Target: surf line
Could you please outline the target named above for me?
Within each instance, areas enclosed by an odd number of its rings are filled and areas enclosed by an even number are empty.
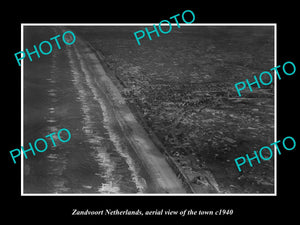
[[[32,62],[32,58],[31,55],[36,54],[39,59],[40,57],[40,56],[39,52],[42,54],[45,55],[50,55],[53,49],[52,44],[48,41],[42,41],[39,45],[39,50],[37,49],[36,45],[33,45],[34,50],[31,52],[29,52],[28,48],[26,48],[26,52],[23,51],[18,52],[14,54],[19,66],[21,66],[21,65],[20,61],[24,59],[26,57],[26,53],[30,61]],[[75,43],[76,39],[76,38],[75,34],[71,31],[67,31],[62,34],[62,38],[63,42],[67,45],[71,45]],[[57,35],[49,39],[51,40],[55,40],[55,42],[57,46],[58,49],[61,49],[61,47],[58,41],[58,39],[60,36],[61,35]],[[72,38],[69,37],[65,38],[66,34],[71,34],[72,36]],[[45,43],[48,46],[45,51],[45,48],[42,48],[43,44],[45,47]],[[19,59],[18,55],[22,55],[21,56]]]
[[[36,152],[37,151],[40,152],[44,152],[48,149],[48,145],[47,141],[43,138],[37,138],[34,143],[34,148],[33,147],[31,143],[29,141],[28,146],[29,144],[30,148],[25,150],[23,146],[21,146],[22,151],[26,159],[28,158],[27,156],[27,152],[31,151],[34,157],[36,154],[34,150],[35,147]],[[61,128],[57,133],[58,140],[64,143],[69,142],[71,138],[71,134],[69,130],[65,128]],[[19,149],[14,149],[10,151],[10,154],[14,162],[15,165],[16,163],[15,157],[16,158],[20,156],[21,156],[21,150]],[[56,147],[56,144],[53,137],[56,133],[54,132],[44,137],[50,137],[51,141],[52,141],[53,147]],[[64,131],[68,134],[68,138],[64,140],[65,139],[62,139],[60,134],[61,134],[62,131]],[[39,149],[41,148],[41,145],[37,143],[39,143],[43,142],[44,147],[43,149]],[[17,152],[17,154],[14,154],[12,153]]]

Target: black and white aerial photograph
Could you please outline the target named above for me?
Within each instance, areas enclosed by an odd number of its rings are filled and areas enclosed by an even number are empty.
[[[3,201],[4,220],[19,217],[26,224],[46,223],[81,224],[153,224],[183,225],[272,224],[278,221],[297,221],[298,209],[293,202],[297,202],[297,183],[299,159],[297,147],[298,94],[299,90],[297,82],[298,63],[297,6],[291,2],[265,4],[261,2],[215,2],[209,1],[185,2],[103,2],[62,2],[49,4],[28,2],[21,4],[9,3],[2,15],[2,77],[1,100],[2,136],[3,194],[8,197]]]
[[[269,70],[275,66],[275,28],[273,24],[190,25],[182,24],[179,29],[174,23],[169,34],[150,33],[152,40],[147,35],[138,42],[133,34],[140,30],[153,30],[153,25],[80,24],[46,25],[23,24],[24,48],[31,52],[31,61],[27,55],[23,60],[23,104],[24,148],[29,149],[29,141],[34,147],[35,139],[42,138],[47,141],[47,146],[41,141],[37,143],[37,148],[46,150],[42,152],[35,151],[35,155],[28,151],[27,158],[22,159],[22,181],[23,194],[40,194],[66,195],[70,194],[119,195],[127,194],[134,195],[160,194],[165,195],[197,195],[274,194],[276,165],[273,158],[259,163],[252,159],[253,167],[246,163],[238,170],[234,159],[248,154],[253,157],[253,151],[274,142],[275,116],[275,82],[267,86],[252,85],[252,92],[247,88],[238,95],[235,84],[247,80],[254,82],[253,76]],[[37,48],[42,41],[49,41],[51,45],[44,42],[42,47],[44,54],[34,52],[34,44]],[[57,135],[61,129],[67,129],[70,134],[63,132]],[[162,29],[169,29],[164,25]]]

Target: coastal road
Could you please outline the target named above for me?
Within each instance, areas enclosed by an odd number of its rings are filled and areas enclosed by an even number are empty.
[[[136,120],[118,90],[104,70],[95,51],[83,37],[76,36],[76,42],[70,46],[66,46],[59,50],[54,48],[50,55],[25,63],[24,74],[24,143],[32,142],[36,139],[57,131],[66,127],[72,134],[71,140],[67,143],[59,143],[56,147],[49,145],[47,151],[30,157],[24,161],[24,193],[90,193],[109,194],[132,193],[185,193],[182,183],[168,164],[164,156],[155,146],[143,128]],[[40,43],[33,37],[37,36],[43,41],[69,30],[56,27],[27,27],[25,31],[25,47]]]

